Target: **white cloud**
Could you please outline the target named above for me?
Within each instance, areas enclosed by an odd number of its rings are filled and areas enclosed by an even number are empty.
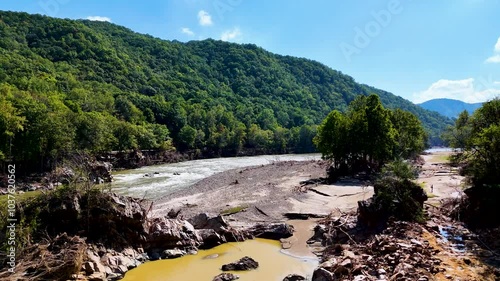
[[[486,60],[486,63],[500,63],[500,54],[495,54],[497,55],[494,55],[490,57]]]
[[[185,27],[181,29],[181,32],[190,36],[194,36],[196,34],[189,28]]]
[[[495,45],[494,50],[494,55],[493,55],[487,59],[486,59],[485,63],[500,63],[500,37],[499,37]]]
[[[457,80],[450,80],[442,79],[432,84],[427,90],[413,94],[413,102],[420,103],[433,99],[440,98],[446,98],[464,101],[469,103],[484,102],[500,96],[500,89],[489,88],[482,90],[478,90],[474,82],[474,78],[467,78],[469,79]]]
[[[211,15],[207,12],[203,10],[201,10],[198,12],[198,16],[199,24],[203,26],[208,26],[213,25],[213,23]]]
[[[109,17],[97,16],[88,16],[86,19],[88,20],[95,21],[112,22],[110,18]]]
[[[234,41],[239,39],[242,35],[242,34],[241,30],[237,27],[236,27],[231,30],[227,30],[222,33],[221,36],[221,40],[224,41]]]

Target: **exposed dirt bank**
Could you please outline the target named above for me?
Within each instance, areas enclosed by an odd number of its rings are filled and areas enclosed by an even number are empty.
[[[285,161],[261,166],[230,170],[207,178],[187,189],[170,195],[155,202],[154,211],[154,216],[164,216],[172,209],[178,209],[180,216],[188,217],[201,212],[228,214],[231,224],[235,226],[258,222],[271,222],[282,221],[289,217],[298,216],[323,217],[337,210],[348,211],[356,207],[357,201],[371,197],[373,189],[355,181],[343,182],[333,185],[312,185],[304,186],[302,182],[311,179],[318,179],[325,176],[327,162],[321,161]]]

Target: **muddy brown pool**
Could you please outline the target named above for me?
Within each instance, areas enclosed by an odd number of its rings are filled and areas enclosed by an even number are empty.
[[[245,256],[250,256],[259,263],[259,268],[255,270],[242,272],[232,272],[240,276],[240,281],[280,281],[289,274],[295,273],[306,277],[310,280],[312,273],[318,264],[317,259],[307,258],[298,258],[287,255],[281,252],[281,245],[279,241],[268,240],[264,239],[255,239],[242,242],[228,243],[219,246],[208,250],[201,250],[195,255],[188,255],[177,259],[163,260],[148,262],[126,273],[122,281],[201,281],[205,280],[209,281],[222,272],[220,269],[222,265],[236,261]]]

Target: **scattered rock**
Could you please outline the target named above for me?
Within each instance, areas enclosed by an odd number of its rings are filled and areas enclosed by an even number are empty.
[[[223,217],[219,215],[215,216],[214,215],[210,215],[207,213],[201,213],[187,220],[196,229],[212,229],[216,231],[216,232],[220,234],[225,232],[229,226],[228,224]]]
[[[111,163],[107,162],[96,161],[88,164],[90,173],[89,176],[91,181],[98,184],[101,184],[105,182],[112,182],[113,178],[112,173],[112,169],[113,165]]]
[[[167,249],[176,247],[197,246],[201,244],[202,240],[189,222],[176,219],[159,218],[155,218],[151,224],[149,231],[148,242],[151,247]]]
[[[316,269],[313,274],[312,281],[334,281],[334,275],[326,269],[320,267]]]
[[[423,241],[420,234],[424,231],[422,226],[416,223],[412,223],[396,221],[390,221],[387,228],[380,233],[377,232],[367,236],[366,229],[360,230],[356,224],[352,224],[349,218],[334,218],[330,220],[325,220],[320,227],[315,228],[316,232],[321,232],[327,247],[323,254],[323,262],[314,273],[312,281],[337,280],[381,280],[417,280],[429,272],[434,273],[440,272],[441,260],[435,257],[436,250],[430,246],[427,241]],[[338,239],[340,232],[349,237],[343,239]],[[365,273],[369,273],[374,279],[366,278]],[[346,244],[334,244],[333,241],[340,242]],[[318,234],[313,237],[320,237]]]
[[[306,278],[300,275],[295,274],[291,274],[287,276],[282,280],[285,281],[299,281],[306,280]]]
[[[162,252],[161,258],[164,259],[172,259],[184,256],[185,254],[186,256],[186,252],[178,249],[172,249],[170,250],[166,250]]]
[[[227,242],[224,236],[220,236],[215,230],[211,229],[199,229],[201,230],[196,230],[202,241],[202,245],[200,245],[201,250],[202,249],[209,249],[224,243]]]
[[[101,272],[97,272],[92,274],[88,277],[88,281],[107,281],[106,274],[106,273]]]
[[[170,210],[167,215],[168,217],[173,219],[177,218],[179,214],[181,211],[181,209],[179,208],[174,208]]]
[[[239,276],[231,273],[222,273],[218,275],[211,281],[230,281],[239,279]]]
[[[289,225],[285,223],[277,223],[275,224],[260,224],[253,227],[249,229],[249,232],[256,237],[269,239],[278,240],[283,238],[287,238],[292,236],[294,231],[293,226]]]
[[[235,262],[228,264],[223,265],[221,269],[224,271],[242,271],[254,269],[258,268],[259,265],[258,262],[247,256],[246,256]]]

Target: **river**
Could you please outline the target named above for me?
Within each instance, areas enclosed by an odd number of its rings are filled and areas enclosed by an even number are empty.
[[[260,165],[264,165],[279,161],[288,161],[293,160],[297,161],[316,160],[321,158],[321,154],[289,154],[285,155],[268,155],[241,157],[219,158],[195,160],[176,163],[142,167],[137,169],[117,171],[113,173],[114,181],[111,185],[113,192],[134,197],[150,199],[157,199],[163,196],[188,187],[200,180],[215,174],[232,169]]]

